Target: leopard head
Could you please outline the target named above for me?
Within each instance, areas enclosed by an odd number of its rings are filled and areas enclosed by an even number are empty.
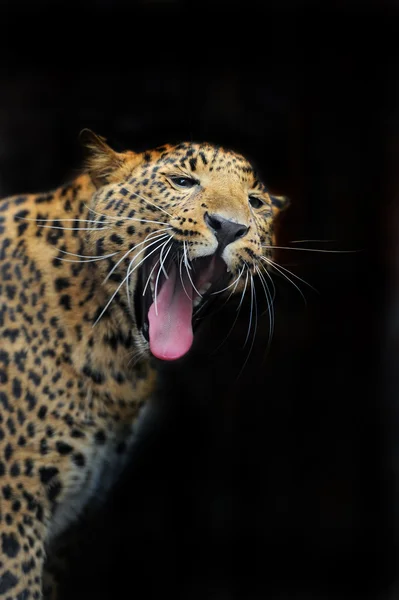
[[[129,317],[136,341],[158,358],[169,361],[179,358],[189,352],[193,339],[193,319],[212,297],[245,292],[250,287],[251,277],[265,277],[269,269],[273,243],[273,225],[276,215],[288,204],[285,198],[271,195],[248,160],[234,152],[212,144],[186,142],[175,145],[167,145],[145,152],[116,152],[107,145],[104,139],[90,133],[87,144],[89,148],[88,171],[97,191],[92,196],[90,208],[107,230],[105,236],[101,228],[88,232],[88,244],[96,249],[100,239],[108,259],[96,265],[110,294],[117,294]]]

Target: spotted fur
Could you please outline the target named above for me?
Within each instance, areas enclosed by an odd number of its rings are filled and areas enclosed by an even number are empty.
[[[133,438],[133,429],[140,410],[154,391],[156,375],[144,334],[140,331],[123,281],[132,256],[119,260],[137,243],[137,252],[148,247],[166,227],[177,243],[186,243],[188,260],[216,253],[218,241],[203,216],[216,214],[244,227],[246,233],[222,251],[233,281],[246,264],[251,270],[256,257],[270,251],[261,245],[272,245],[272,220],[285,201],[271,196],[257,177],[249,161],[234,152],[207,144],[184,143],[141,153],[115,153],[101,138],[91,135],[88,142],[91,152],[86,171],[72,182],[50,193],[12,197],[1,201],[0,206],[0,516],[0,597],[13,600],[42,599],[42,573],[47,547],[98,491],[108,471],[115,473]],[[197,181],[192,189],[180,189],[174,182],[177,176]],[[129,290],[134,292],[138,269],[129,276]],[[259,200],[259,208],[252,208],[249,197]],[[243,289],[239,280],[235,291]]]

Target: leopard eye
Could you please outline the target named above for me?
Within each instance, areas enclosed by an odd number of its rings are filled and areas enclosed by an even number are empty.
[[[193,187],[197,185],[197,181],[191,178],[185,177],[175,176],[170,178],[170,179],[176,186],[181,188],[188,189]]]
[[[258,209],[262,207],[264,203],[263,202],[260,198],[253,196],[249,196],[249,202],[254,209]]]

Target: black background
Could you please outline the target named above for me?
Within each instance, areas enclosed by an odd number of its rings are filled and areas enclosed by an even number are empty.
[[[276,328],[267,358],[268,316],[259,319],[255,345],[242,374],[249,347],[242,348],[247,332],[250,306],[247,301],[227,342],[216,352],[236,316],[234,304],[205,321],[190,357],[178,364],[161,367],[164,375],[157,416],[132,459],[130,469],[111,497],[104,513],[83,528],[79,555],[65,582],[66,598],[176,598],[222,600],[237,598],[388,598],[396,578],[395,489],[396,350],[395,279],[398,118],[397,8],[393,2],[332,2],[210,3],[91,1],[58,2],[3,0],[1,11],[0,61],[0,195],[49,189],[74,176],[81,164],[78,134],[86,126],[107,137],[116,148],[141,149],[172,140],[206,140],[226,144],[249,155],[258,165],[270,189],[289,196],[293,204],[280,223],[279,242],[284,245],[298,239],[335,240],[301,245],[312,248],[361,250],[355,253],[279,252],[279,261],[318,289],[318,294],[295,278],[307,302],[291,284],[276,276]]]

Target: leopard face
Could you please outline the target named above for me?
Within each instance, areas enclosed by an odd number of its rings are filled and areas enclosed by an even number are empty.
[[[276,215],[286,204],[285,198],[272,196],[257,176],[250,162],[235,152],[204,143],[183,143],[137,154],[132,152],[116,153],[102,139],[91,134],[89,142],[91,153],[87,168],[96,187],[89,206],[93,226],[87,233],[86,243],[92,255],[106,258],[93,264],[99,279],[106,288],[111,301],[107,308],[118,298],[130,316],[134,339],[141,350],[163,360],[173,360],[187,354],[193,340],[193,319],[215,296],[242,293],[250,289],[252,277],[264,277],[269,269],[273,242],[273,222]]]

